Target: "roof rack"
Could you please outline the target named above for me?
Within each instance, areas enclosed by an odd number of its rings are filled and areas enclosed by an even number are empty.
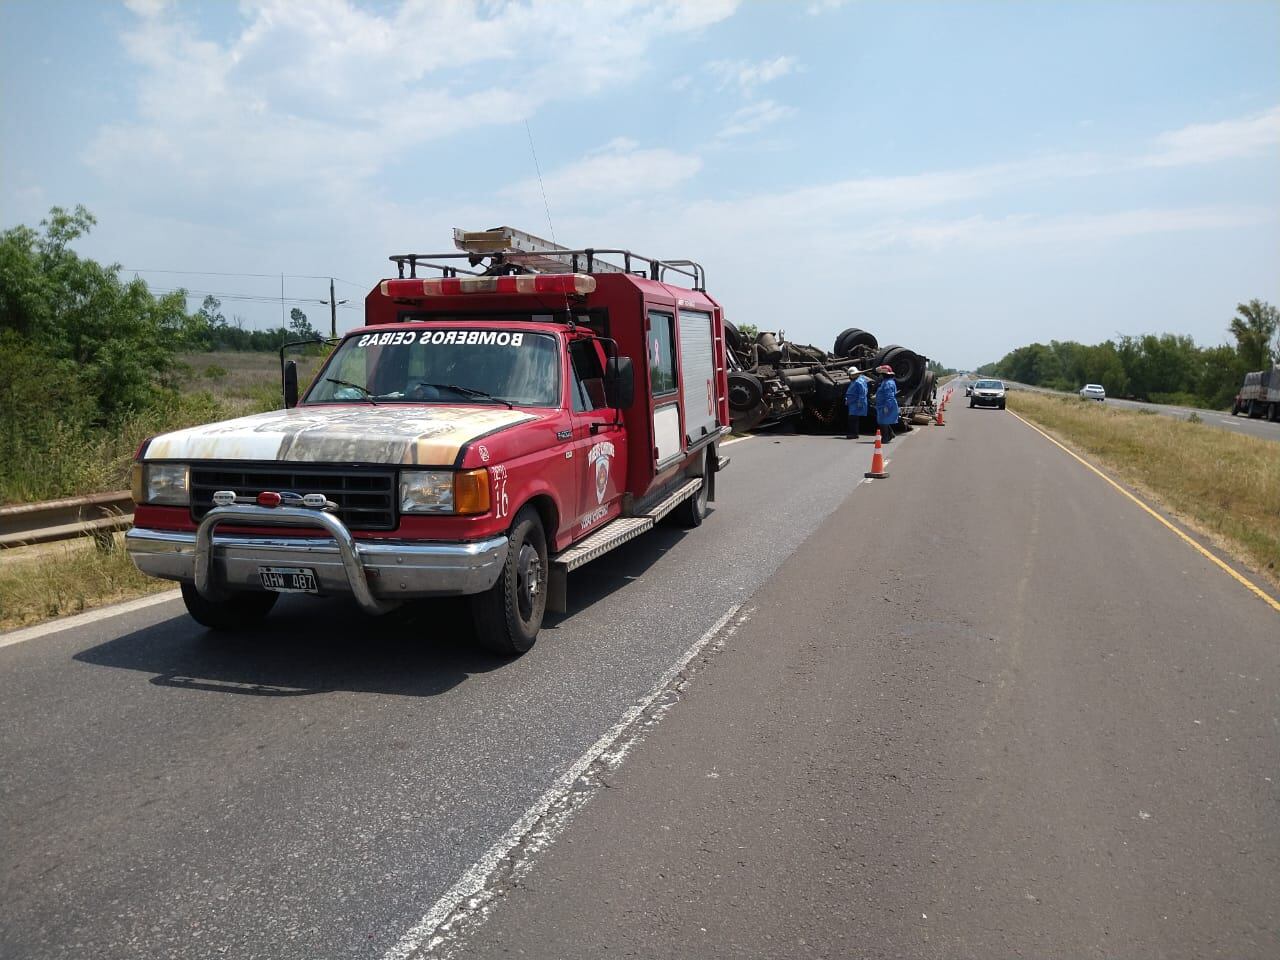
[[[705,270],[697,262],[685,259],[665,260],[642,256],[623,249],[605,248],[570,249],[511,227],[504,226],[485,231],[466,231],[454,228],[454,242],[460,252],[391,255],[389,259],[396,264],[399,277],[416,278],[419,267],[438,270],[446,277],[456,277],[459,273],[477,276],[502,275],[512,273],[625,273],[662,282],[669,271],[692,281],[692,289],[705,293]],[[467,269],[449,261],[465,260],[469,266],[482,269]]]

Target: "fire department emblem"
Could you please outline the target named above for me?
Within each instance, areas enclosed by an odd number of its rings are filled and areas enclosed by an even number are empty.
[[[595,484],[598,503],[602,503],[607,490],[610,468],[610,463],[615,454],[614,445],[608,441],[600,441],[593,445],[588,454],[588,462],[594,473]]]

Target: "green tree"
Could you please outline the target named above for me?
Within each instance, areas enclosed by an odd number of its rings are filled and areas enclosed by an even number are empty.
[[[0,331],[18,339],[27,358],[38,356],[77,380],[78,390],[93,401],[99,422],[106,422],[124,412],[151,405],[157,385],[172,366],[174,349],[184,341],[189,320],[182,291],[156,299],[141,280],[121,281],[118,267],[79,257],[69,246],[90,231],[96,221],[86,209],[79,205],[71,212],[55,206],[41,223],[42,231],[19,225],[0,234]]]
[[[290,312],[290,319],[288,327],[289,332],[297,339],[305,339],[319,337],[318,333],[311,325],[305,313],[299,307],[293,307]]]
[[[1272,358],[1271,340],[1280,328],[1280,310],[1265,301],[1254,299],[1246,303],[1238,303],[1237,314],[1229,323],[1229,330],[1236,339],[1238,352],[1249,370],[1256,370],[1267,366]],[[1277,358],[1280,359],[1280,344],[1277,344]]]

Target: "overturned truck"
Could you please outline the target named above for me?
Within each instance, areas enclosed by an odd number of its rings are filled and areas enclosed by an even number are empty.
[[[799,429],[817,433],[845,428],[844,396],[852,377],[851,368],[864,372],[886,364],[893,369],[904,421],[932,409],[936,386],[936,373],[927,369],[928,358],[900,345],[880,346],[874,334],[857,328],[848,328],[836,336],[831,353],[814,346],[788,342],[782,332],[760,332],[753,341],[725,320],[728,367],[728,401],[734,431],[741,432],[791,419]]]

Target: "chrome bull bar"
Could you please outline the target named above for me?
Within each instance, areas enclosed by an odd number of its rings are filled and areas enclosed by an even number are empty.
[[[194,565],[194,579],[196,588],[201,595],[214,602],[224,596],[213,575],[214,531],[219,524],[239,522],[267,523],[274,526],[320,528],[334,539],[353,596],[362,610],[375,616],[396,608],[397,603],[380,600],[372,594],[365,570],[360,558],[356,541],[341,520],[332,514],[315,509],[290,507],[266,507],[244,504],[235,504],[212,508],[200,522],[196,535]]]

